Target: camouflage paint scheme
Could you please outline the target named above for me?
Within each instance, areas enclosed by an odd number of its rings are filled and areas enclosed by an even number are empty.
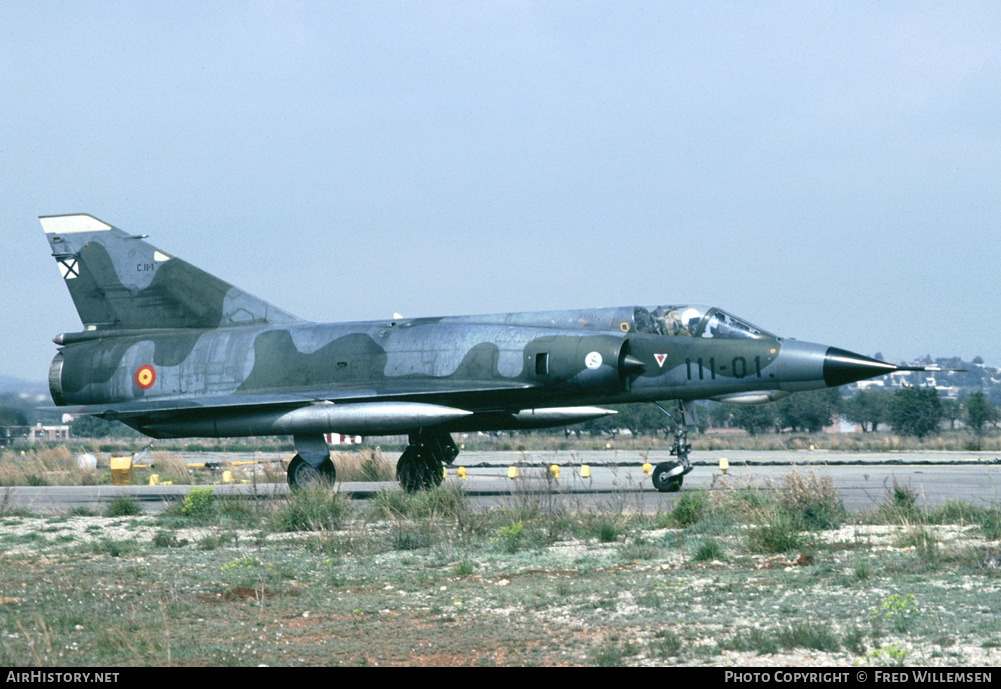
[[[50,387],[55,404],[67,411],[117,419],[153,437],[291,434],[303,463],[332,475],[322,433],[410,434],[413,452],[400,460],[423,477],[416,488],[434,484],[435,465],[455,458],[449,432],[563,425],[611,413],[590,405],[665,400],[714,399],[739,403],[763,403],[800,391],[836,385],[900,370],[895,366],[830,347],[781,339],[720,310],[698,305],[635,307],[323,324],[301,320],[91,215],[42,216],[41,223],[85,329],[54,338],[61,347],[50,369]]]

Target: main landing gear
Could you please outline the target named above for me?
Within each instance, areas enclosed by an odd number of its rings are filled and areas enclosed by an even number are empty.
[[[421,431],[409,435],[409,444],[397,463],[397,479],[404,490],[411,493],[439,486],[444,479],[444,465],[452,463],[460,451],[448,433],[440,431]],[[329,456],[329,450],[323,436],[294,436],[296,452],[287,469],[287,479],[291,488],[297,489],[316,484],[333,484],[336,477],[335,467]]]
[[[687,403],[679,400],[677,410],[673,412],[666,409],[655,403],[654,404],[671,419],[674,425],[674,443],[671,448],[670,454],[677,457],[677,461],[660,462],[651,473],[653,484],[660,492],[676,492],[681,490],[684,475],[690,472],[693,468],[689,461],[688,456],[691,451],[691,446],[687,441],[688,428],[698,426],[698,418],[694,402]]]
[[[290,488],[297,489],[318,484],[325,484],[332,485],[336,478],[336,471],[333,463],[330,459],[329,449],[323,436],[294,436],[294,442],[297,453],[290,463],[287,469],[287,478]]]
[[[441,485],[444,477],[444,465],[452,463],[460,451],[448,433],[439,431],[422,431],[409,435],[409,444],[397,463],[397,478],[402,488],[409,493],[425,490]]]

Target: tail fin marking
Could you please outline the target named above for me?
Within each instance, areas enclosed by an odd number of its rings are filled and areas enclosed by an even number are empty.
[[[90,215],[43,216],[40,220],[85,329],[132,330],[170,328],[211,328],[258,323],[286,324],[300,322],[299,318],[143,241],[145,237],[131,235]]]

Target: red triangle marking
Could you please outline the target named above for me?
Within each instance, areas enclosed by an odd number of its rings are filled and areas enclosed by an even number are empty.
[[[659,367],[662,367],[668,355],[665,353],[655,353],[654,356],[657,362]]]

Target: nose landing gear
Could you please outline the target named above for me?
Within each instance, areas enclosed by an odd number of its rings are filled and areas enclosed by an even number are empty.
[[[676,456],[678,461],[661,462],[656,466],[651,474],[653,484],[658,491],[665,492],[676,492],[681,490],[684,476],[693,469],[688,457],[692,447],[687,441],[687,433],[689,429],[698,425],[697,411],[694,402],[687,402],[678,400],[678,408],[675,412],[669,411],[654,401],[655,406],[670,418],[674,426],[674,442],[670,451],[671,455]]]

